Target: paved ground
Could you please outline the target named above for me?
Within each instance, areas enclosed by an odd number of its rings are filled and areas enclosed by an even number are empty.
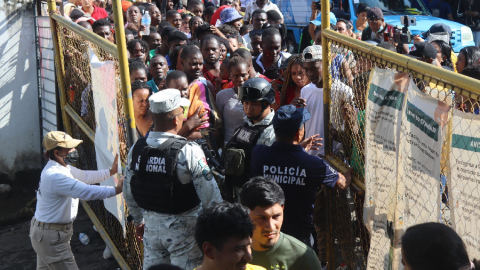
[[[71,243],[72,249],[78,265],[81,270],[85,269],[90,270],[114,270],[118,268],[118,265],[114,259],[106,260],[102,257],[105,245],[100,235],[93,230],[93,225],[80,204],[78,217],[74,223],[74,232]],[[25,269],[32,270],[36,268],[36,255],[31,245],[29,235],[28,237],[30,221],[25,221],[12,225],[0,227],[0,269],[5,270],[23,270]],[[90,240],[89,244],[85,246],[79,241],[78,237],[81,232],[85,233],[89,236]]]

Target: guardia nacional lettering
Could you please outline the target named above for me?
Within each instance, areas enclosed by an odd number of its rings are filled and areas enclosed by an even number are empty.
[[[150,157],[147,163],[146,168],[145,170],[148,172],[161,172],[166,173],[165,168],[165,158],[161,157]],[[140,159],[140,155],[138,158],[138,162],[136,163],[135,168],[137,170],[139,170]]]

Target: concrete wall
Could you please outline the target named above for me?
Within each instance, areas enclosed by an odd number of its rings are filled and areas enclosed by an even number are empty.
[[[36,60],[36,54],[34,20],[34,7],[32,1],[14,0],[15,1],[0,0],[0,182],[11,181],[15,180],[15,176],[27,171],[37,170],[41,168],[40,128],[39,117]]]

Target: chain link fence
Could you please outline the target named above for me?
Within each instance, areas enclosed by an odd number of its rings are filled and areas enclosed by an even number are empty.
[[[470,87],[460,86],[459,82],[471,79],[457,74],[450,74],[446,77],[431,71],[423,70],[419,60],[401,58],[395,59],[384,57],[387,50],[348,38],[338,33],[326,29],[323,34],[328,42],[328,62],[330,78],[324,78],[324,83],[331,82],[324,89],[330,89],[329,123],[326,127],[327,159],[345,170],[347,165],[353,169],[352,174],[354,179],[352,187],[347,192],[326,191],[328,228],[327,253],[329,269],[366,269],[370,252],[386,255],[392,261],[386,269],[397,269],[400,260],[393,254],[399,251],[400,239],[405,229],[412,225],[430,221],[443,223],[457,230],[467,244],[469,252],[479,245],[478,237],[480,233],[476,224],[479,210],[474,206],[480,198],[480,192],[474,179],[478,175],[479,150],[475,149],[461,152],[451,150],[476,142],[475,134],[480,134],[476,116],[479,110],[478,93],[478,82]],[[377,179],[381,188],[398,196],[399,192],[404,192],[405,198],[399,197],[391,201],[386,200],[382,202],[389,221],[385,234],[389,241],[386,245],[387,250],[377,246],[370,247],[371,235],[364,224],[366,147],[367,100],[372,79],[371,74],[376,67],[394,71],[399,77],[401,73],[408,73],[407,78],[412,78],[415,85],[427,96],[437,100],[440,108],[442,105],[448,113],[448,122],[445,115],[444,135],[442,141],[441,153],[436,153],[440,162],[440,175],[435,175],[435,181],[432,187],[415,169],[415,156],[405,150],[405,146],[400,145],[400,149],[392,149],[393,156],[398,155],[399,168],[403,159],[413,160],[411,170],[401,169],[397,173],[395,159],[386,158],[375,164],[386,172]],[[423,143],[402,127],[398,140],[403,141]],[[398,205],[400,201],[405,204],[403,220],[395,220],[398,215]],[[382,184],[382,180],[398,178],[397,186]],[[368,265],[368,269],[383,269],[384,265]],[[435,156],[434,146],[423,145]],[[461,133],[469,138],[457,139]],[[384,117],[379,117],[378,121],[386,121]],[[465,176],[470,176],[470,181],[464,180]],[[439,211],[425,212],[432,209],[439,209]],[[409,116],[403,116],[402,122]],[[415,216],[420,211],[423,215]],[[451,215],[456,211],[455,218]]]
[[[84,141],[78,148],[81,158],[77,164],[78,168],[86,170],[97,170],[96,152],[94,143],[96,126],[94,94],[92,77],[90,67],[89,48],[93,51],[100,61],[113,61],[115,69],[114,83],[105,86],[116,93],[116,106],[118,130],[110,130],[118,137],[120,150],[119,157],[122,163],[126,164],[128,151],[127,136],[127,122],[125,117],[118,54],[114,54],[100,43],[92,42],[80,33],[85,30],[79,26],[71,24],[67,26],[62,20],[56,19],[56,16],[52,16],[52,21],[55,25],[56,33],[58,40],[58,45],[55,51],[58,55],[61,63],[57,76],[61,76],[64,89],[60,89],[66,100],[62,109],[68,113],[70,122],[71,135]],[[115,216],[105,209],[104,201],[87,201],[88,205],[91,209],[123,259],[130,269],[142,269],[142,249],[137,242],[135,236],[135,228],[131,222],[126,222],[126,234],[124,238],[122,226]],[[125,216],[128,216],[128,210],[125,205]],[[71,30],[77,28],[77,32]],[[101,82],[104,86],[106,82]]]

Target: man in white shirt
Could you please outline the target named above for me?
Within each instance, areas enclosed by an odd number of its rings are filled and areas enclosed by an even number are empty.
[[[305,123],[305,137],[307,138],[318,133],[320,138],[325,138],[324,129],[324,114],[323,87],[322,64],[322,46],[317,45],[313,45],[306,48],[303,53],[305,61],[304,64],[305,72],[311,83],[302,88],[301,97],[306,100],[306,107],[311,113],[311,119]],[[351,103],[353,96],[351,88],[339,81],[334,79],[332,85],[331,94],[333,102],[330,112],[330,119],[335,119],[333,128],[338,130],[343,128],[343,125],[337,124],[343,122],[340,110],[342,103]],[[320,146],[318,150],[309,150],[310,155],[325,155],[325,151],[324,146]],[[339,146],[334,142],[334,148]]]
[[[43,138],[43,145],[46,151],[44,156],[50,160],[42,171],[37,196],[37,202],[35,215],[32,219],[30,229],[30,237],[33,248],[37,254],[37,269],[78,269],[70,245],[73,229],[72,225],[77,215],[79,199],[86,200],[100,200],[114,196],[123,191],[123,180],[119,180],[117,187],[91,185],[102,182],[118,172],[118,154],[115,158],[111,170],[85,171],[69,166],[78,160],[79,155],[75,148],[83,141],[74,139],[66,133],[58,131],[51,131]]]
[[[244,16],[244,21],[245,25],[249,24],[252,17],[252,13],[257,9],[261,9],[265,11],[274,10],[278,12],[281,15],[282,19],[282,23],[283,21],[283,16],[279,9],[277,5],[268,0],[254,0],[256,1],[252,1],[246,5],[245,15]]]

